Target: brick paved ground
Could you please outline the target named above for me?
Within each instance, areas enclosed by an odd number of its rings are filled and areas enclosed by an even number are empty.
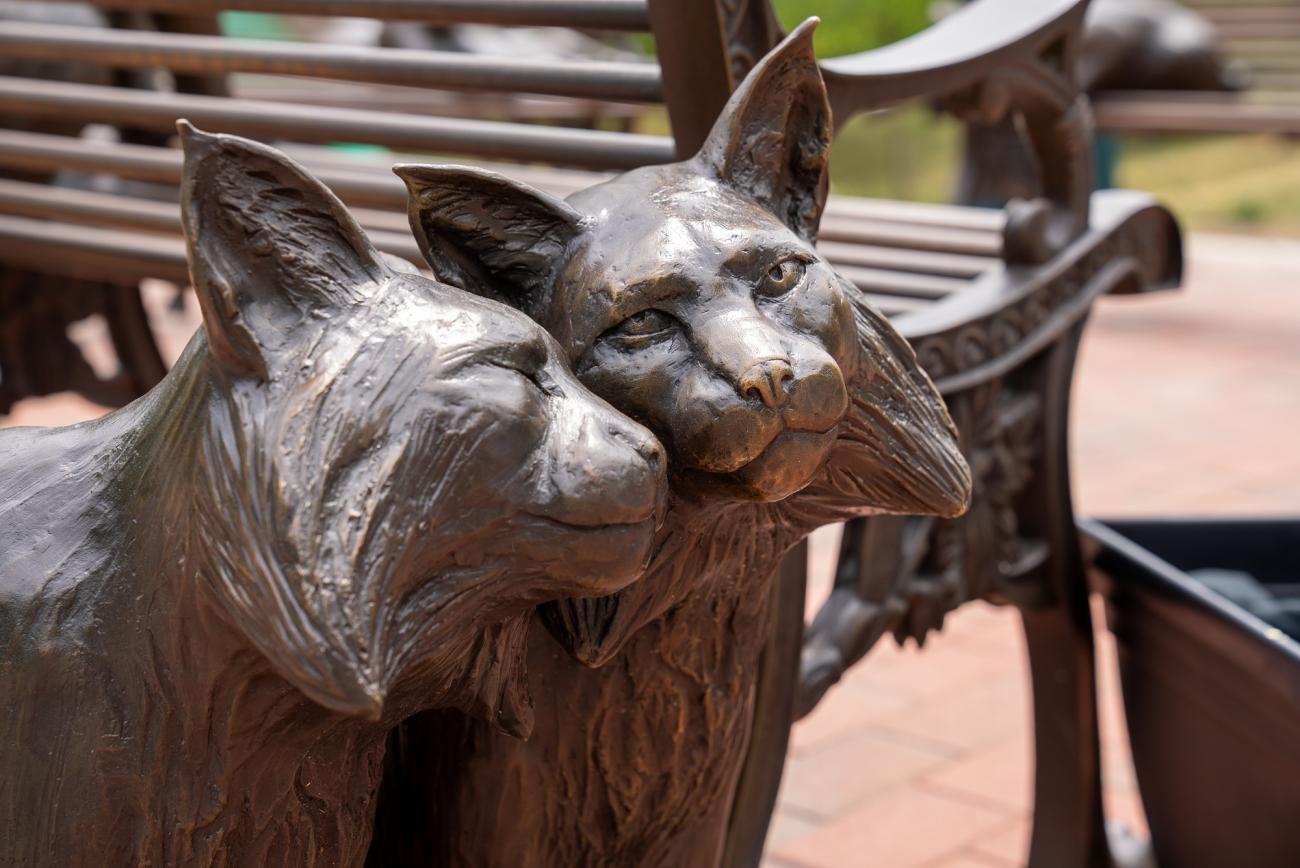
[[[1191,238],[1189,281],[1184,293],[1104,301],[1095,317],[1081,357],[1075,416],[1076,493],[1081,512],[1098,515],[1300,513],[1300,288],[1300,243],[1208,237]],[[1023,865],[1027,842],[1030,768],[1025,666],[1013,612],[972,605],[953,617],[941,637],[922,652],[882,646],[798,728],[769,848],[769,868],[994,868]],[[1125,744],[1110,640],[1100,635],[1107,813],[1141,832],[1144,823]],[[58,424],[96,414],[97,407],[61,396],[20,406],[8,424]],[[822,532],[815,545],[825,575],[835,543],[834,533]],[[182,319],[172,335],[178,346],[188,327]]]

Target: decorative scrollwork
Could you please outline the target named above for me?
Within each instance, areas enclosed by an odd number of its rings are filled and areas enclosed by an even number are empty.
[[[1128,262],[1140,277],[1142,286],[1160,286],[1178,266],[1170,255],[1177,229],[1160,213],[1139,212],[1068,264],[1054,276],[1023,286],[1018,298],[990,309],[986,315],[965,320],[957,327],[914,337],[917,355],[924,368],[945,392],[952,391],[945,384],[957,378],[978,378],[978,370],[1016,352],[1025,345],[1045,342],[1063,331],[1085,313],[1089,300],[1112,287],[1101,277],[1119,264]]]
[[[919,361],[943,392],[964,439],[963,447],[974,477],[974,499],[968,515],[956,521],[887,517],[857,520],[848,526],[834,591],[805,633],[796,715],[808,714],[830,687],[886,633],[923,642],[954,608],[973,598],[1013,603],[1026,608],[1050,603],[1048,586],[1039,580],[1050,553],[1046,542],[1023,530],[1024,501],[1047,454],[1044,430],[1047,399],[1029,375],[1044,352],[1080,321],[1094,298],[1106,292],[1156,289],[1176,279],[1180,269],[1176,226],[1165,211],[1132,194],[1116,194],[1103,205],[1096,234],[1066,251],[1052,269],[1017,284],[1012,274],[988,296],[986,313],[968,315],[951,327],[913,335]]]
[[[947,614],[966,602],[979,599],[1028,607],[1047,603],[1047,589],[1033,579],[1050,554],[1046,542],[1023,533],[1018,512],[1022,496],[1032,480],[1043,446],[1043,402],[1039,396],[996,379],[949,398],[949,409],[965,440],[963,446],[973,477],[973,496],[969,512],[957,520],[885,517],[858,520],[847,525],[835,591],[806,633],[797,713],[807,714],[833,684],[887,632],[901,643],[910,638],[923,645],[931,633],[941,629]]]
[[[1048,547],[1040,540],[1026,538],[1021,534],[1016,509],[1017,501],[1032,478],[1034,464],[1041,450],[1042,401],[1034,394],[1022,393],[996,381],[979,387],[960,397],[953,408],[963,429],[971,431],[975,441],[967,452],[976,486],[971,511],[960,520],[936,522],[931,570],[950,578],[949,584],[960,589],[954,606],[971,599],[1010,600],[1023,604],[1036,602],[1014,581],[1028,574],[1045,560]]]

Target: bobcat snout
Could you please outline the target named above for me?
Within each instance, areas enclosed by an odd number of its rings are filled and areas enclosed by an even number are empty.
[[[737,382],[741,396],[759,400],[770,409],[780,409],[787,401],[787,384],[794,379],[794,372],[787,359],[777,358],[756,363],[743,373]]]
[[[662,448],[650,432],[629,421],[611,419],[605,416],[590,415],[577,420],[575,439],[563,443],[563,449],[554,455],[550,482],[554,496],[544,513],[546,517],[569,525],[595,528],[616,525],[633,525],[655,520],[664,502],[665,460]]]

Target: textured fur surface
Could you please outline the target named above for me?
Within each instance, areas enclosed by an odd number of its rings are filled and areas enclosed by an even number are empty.
[[[831,119],[806,24],[761,63],[733,97],[699,156],[682,164],[638,169],[560,202],[496,175],[450,167],[399,168],[412,190],[412,223],[432,262],[451,264],[440,276],[471,288],[486,287],[530,314],[556,335],[584,383],[654,431],[669,452],[673,496],[647,572],[639,582],[614,596],[547,606],[546,622],[559,645],[535,624],[529,643],[530,677],[539,700],[535,735],[526,743],[508,741],[455,714],[417,718],[403,726],[380,812],[376,864],[494,866],[716,866],[748,737],[759,653],[766,638],[771,574],[785,553],[819,525],[872,512],[959,514],[970,495],[970,479],[944,405],[905,342],[852,284],[838,276],[812,245],[824,200]]]
[[[528,611],[565,594],[596,595],[622,588],[643,569],[664,499],[661,449],[649,432],[613,411],[574,380],[554,342],[534,322],[503,306],[389,267],[331,193],[277,151],[240,139],[184,129],[186,164],[184,216],[205,327],[161,385],[139,401],[98,421],[63,429],[12,429],[0,435],[0,866],[348,866],[365,859],[388,729],[420,708],[451,707],[513,733],[527,732],[531,713],[522,681]]]

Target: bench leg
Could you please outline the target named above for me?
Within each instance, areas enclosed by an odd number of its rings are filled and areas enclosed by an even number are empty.
[[[1093,619],[1072,508],[1068,459],[1069,400],[1076,353],[1084,322],[1049,350],[1042,369],[1043,426],[1040,458],[1019,511],[1023,530],[1046,541],[1049,554],[1038,576],[1049,592],[1047,606],[1020,606],[1030,668],[1033,699],[1035,750],[1035,808],[1029,868],[1109,868],[1113,864],[1105,833],[1101,788]]]
[[[772,589],[770,637],[763,651],[755,700],[757,710],[746,757],[732,808],[722,864],[728,868],[751,868],[760,864],[770,820],[775,808],[797,702],[807,577],[808,545],[806,539],[789,553],[782,563]]]
[[[122,406],[152,388],[165,374],[167,369],[158,348],[137,286],[51,276],[21,269],[0,269],[0,414],[6,413],[17,400],[71,390],[105,406]],[[96,314],[103,317],[112,347],[119,360],[121,370],[107,378],[98,376],[78,346],[68,336],[68,325]]]

